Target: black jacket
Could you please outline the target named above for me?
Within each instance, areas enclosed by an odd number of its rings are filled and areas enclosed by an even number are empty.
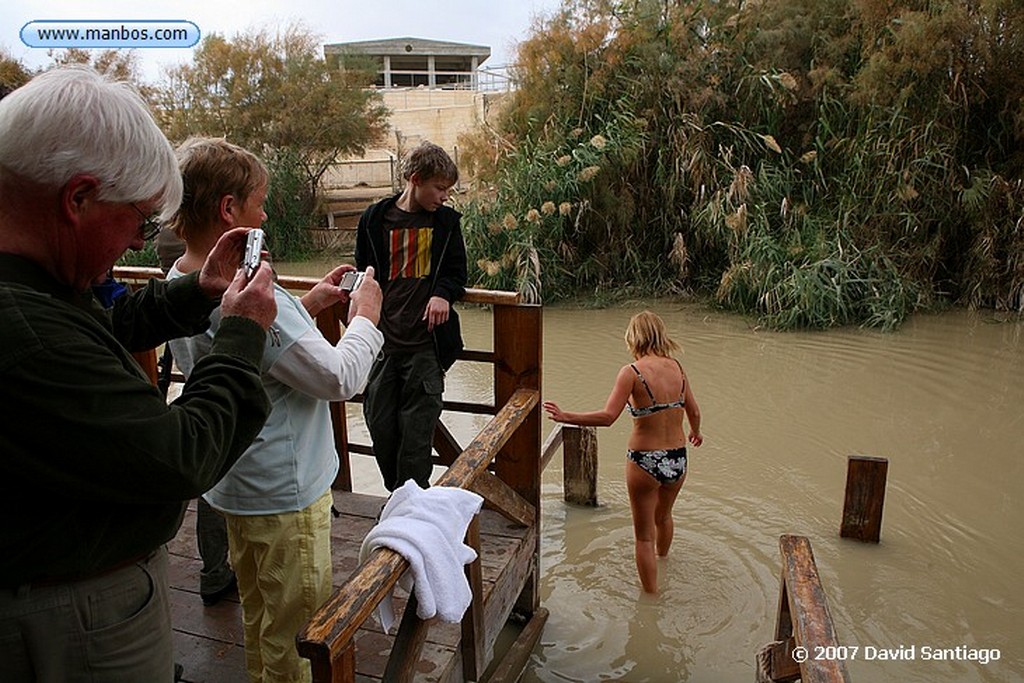
[[[445,324],[435,327],[433,333],[435,350],[442,369],[447,370],[454,362],[463,345],[458,316],[452,304],[464,296],[467,279],[467,257],[460,225],[461,214],[449,207],[443,206],[436,210],[431,258],[431,295],[443,297],[451,305],[449,319]],[[384,216],[389,208],[395,205],[400,195],[396,194],[370,206],[365,210],[358,223],[355,253],[356,265],[359,270],[365,270],[367,266],[374,266],[375,276],[383,289],[388,284],[390,268],[390,253],[385,240]]]

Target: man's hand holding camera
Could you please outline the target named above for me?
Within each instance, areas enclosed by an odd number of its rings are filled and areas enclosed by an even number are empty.
[[[276,317],[277,309],[273,291],[273,274],[269,263],[261,262],[250,279],[245,268],[238,265],[243,261],[250,228],[235,228],[223,234],[209,254],[199,274],[199,285],[212,300],[220,299],[222,312],[225,317],[235,315],[252,319],[265,330],[269,328]]]

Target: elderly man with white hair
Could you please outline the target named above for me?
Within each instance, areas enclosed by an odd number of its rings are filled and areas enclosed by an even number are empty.
[[[128,84],[111,81],[85,67],[50,69],[0,100],[0,519],[0,681],[171,681],[173,670],[165,543],[176,535],[187,501],[207,490],[231,468],[263,426],[270,408],[259,373],[268,328],[276,315],[270,267],[264,263],[250,281],[238,267],[245,245],[246,227],[226,233],[197,272],[172,283],[152,281],[142,290],[119,298],[109,311],[99,306],[90,293],[127,249],[141,249],[158,216],[172,214],[181,202],[182,185],[174,153],[142,99]],[[217,304],[223,316],[209,355],[196,365],[180,397],[169,406],[130,354],[205,329]]]

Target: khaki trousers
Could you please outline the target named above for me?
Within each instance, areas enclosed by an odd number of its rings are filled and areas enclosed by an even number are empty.
[[[226,514],[230,559],[236,575],[242,608],[247,672],[252,683],[306,683],[312,680],[309,662],[298,655],[295,644],[296,635],[315,612],[330,596],[332,591],[332,569],[330,536],[332,495],[330,489],[316,501],[301,511],[280,514],[247,516]]]
[[[4,683],[123,683],[129,681],[169,683],[173,680],[172,640],[168,597],[167,552],[162,546],[147,558],[97,577],[61,584],[0,589],[0,680]]]

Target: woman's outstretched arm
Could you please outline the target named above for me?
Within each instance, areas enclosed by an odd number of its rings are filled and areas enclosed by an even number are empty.
[[[568,412],[561,410],[557,403],[549,401],[544,402],[543,407],[550,419],[557,422],[573,424],[583,426],[609,426],[615,422],[621,413],[632,390],[634,374],[628,365],[620,369],[614,385],[603,409],[589,412]]]

